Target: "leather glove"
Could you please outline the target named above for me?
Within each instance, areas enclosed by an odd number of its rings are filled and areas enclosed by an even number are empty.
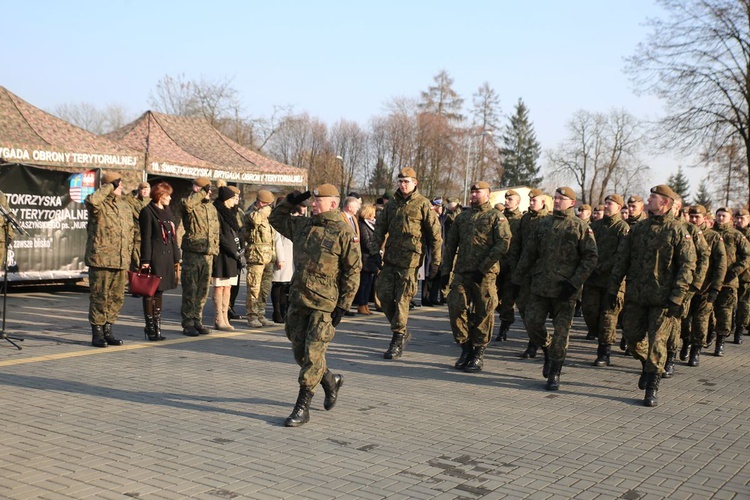
[[[521,286],[517,284],[513,283],[511,286],[511,292],[512,296],[515,300],[519,297],[521,289]]]
[[[719,294],[719,290],[713,289],[712,289],[708,292],[707,297],[707,302],[711,304],[713,304],[716,300],[717,299]]]
[[[207,193],[209,193],[211,189],[211,185],[210,183],[208,184],[202,188],[203,191]]]
[[[347,311],[346,309],[337,306],[334,310],[334,311],[331,312],[332,324],[334,328],[338,326]]]
[[[607,303],[609,310],[615,310],[618,304],[618,295],[616,294],[609,293],[607,296]]]
[[[472,275],[472,277],[475,283],[480,284],[481,284],[485,277],[485,274],[478,270],[476,270]]]
[[[432,280],[433,279],[438,275],[439,269],[439,265],[433,263],[433,264],[430,265],[430,267],[428,275],[428,279]]]
[[[117,189],[121,183],[121,179],[116,179],[111,183],[113,187],[113,189]]]
[[[667,305],[667,309],[666,316],[668,317],[677,318],[681,316],[682,309],[681,305],[679,305],[669,300]]]
[[[444,288],[448,286],[450,282],[450,275],[449,273],[447,274],[442,274],[440,277],[440,288]]]
[[[571,284],[571,283],[567,281],[563,281],[562,283],[560,292],[558,296],[559,300],[571,300],[578,291],[578,289]]]
[[[288,194],[286,198],[289,203],[293,205],[298,205],[309,199],[312,195],[310,191],[307,191],[301,194],[297,189]]]

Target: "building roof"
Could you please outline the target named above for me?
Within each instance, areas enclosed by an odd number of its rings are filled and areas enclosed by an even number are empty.
[[[133,122],[104,136],[144,153],[146,158],[146,170],[153,174],[187,178],[206,177],[234,182],[263,185],[303,186],[307,184],[307,171],[272,160],[233,141],[214,128],[205,118],[170,115],[148,111]]]
[[[144,168],[144,158],[142,153],[75,126],[37,108],[0,86],[0,158],[7,162],[21,163],[33,165],[69,167],[140,170]]]

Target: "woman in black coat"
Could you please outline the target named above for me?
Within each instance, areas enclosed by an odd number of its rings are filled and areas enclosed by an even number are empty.
[[[178,268],[181,261],[181,254],[177,241],[174,217],[169,207],[173,190],[169,184],[162,182],[152,187],[150,194],[151,202],[141,210],[139,217],[139,224],[141,236],[140,268],[162,278],[157,291],[153,297],[143,297],[143,306],[146,325],[144,331],[147,339],[153,341],[166,339],[161,334],[162,295],[165,290],[176,288],[178,283]]]
[[[375,205],[367,204],[362,207],[359,214],[360,242],[363,265],[360,276],[360,285],[354,301],[357,306],[358,314],[368,315],[373,314],[369,309],[369,299],[371,294],[375,276],[378,272],[381,264],[381,257],[379,249],[376,245],[374,235],[374,229],[376,213]]]
[[[212,274],[214,287],[215,323],[216,329],[225,331],[234,330],[228,319],[229,306],[231,295],[231,286],[237,284],[240,270],[243,266],[244,257],[239,236],[240,230],[237,214],[239,198],[231,188],[224,186],[219,188],[218,197],[214,202],[219,218],[220,225],[219,254],[214,257]]]

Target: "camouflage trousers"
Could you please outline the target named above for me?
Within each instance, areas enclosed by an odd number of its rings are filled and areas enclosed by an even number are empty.
[[[678,318],[666,316],[667,308],[650,306],[626,301],[623,310],[623,334],[632,350],[635,358],[645,363],[644,368],[645,373],[663,374],[667,356],[667,341],[676,323],[680,323]]]
[[[744,329],[750,326],[750,282],[746,282],[740,281],[738,293],[737,305],[735,321],[736,325]]]
[[[258,319],[265,316],[265,307],[271,291],[274,263],[272,262],[268,264],[258,264],[248,265],[246,278],[247,288],[246,302],[247,320]]]
[[[334,338],[335,330],[332,324],[331,313],[307,308],[292,302],[287,312],[285,328],[286,334],[292,345],[292,350],[296,363],[301,367],[298,380],[300,386],[313,391],[320,382],[327,369],[326,357],[325,357],[329,342]]]
[[[569,338],[569,331],[571,326],[575,308],[575,298],[566,301],[551,297],[543,297],[531,292],[529,297],[524,320],[526,328],[530,341],[540,347],[546,347],[551,361],[561,362],[565,361]],[[553,334],[550,336],[545,325],[547,317],[552,313]]]
[[[618,316],[622,307],[624,292],[621,290],[618,294],[617,304],[615,309],[610,309],[608,302],[608,294],[606,288],[598,287],[589,285],[585,285],[582,294],[582,313],[589,333],[597,336],[599,344],[608,345],[613,345],[616,340],[616,329]]]
[[[497,284],[497,293],[499,301],[498,312],[500,320],[513,323],[515,319],[514,310],[515,300],[513,292],[512,277],[512,273],[509,267],[504,266],[498,277]]]
[[[386,264],[378,276],[376,283],[376,293],[381,303],[381,307],[391,325],[392,333],[406,334],[406,326],[408,319],[410,302],[416,293],[418,284],[416,268],[400,268]]]
[[[473,279],[471,274],[454,274],[447,300],[451,326],[455,341],[460,344],[470,341],[473,346],[483,346],[489,342],[494,324],[494,312],[498,301],[496,293],[495,279],[494,275],[487,275],[481,283],[477,284]]]
[[[710,319],[713,313],[713,304],[707,301],[707,294],[696,294],[691,298],[688,316],[682,319],[683,342],[687,342],[690,346],[702,347],[708,335]]]
[[[720,292],[714,304],[715,330],[717,336],[725,337],[729,336],[732,331],[732,324],[734,308],[737,303],[737,290],[730,287],[723,287]]]
[[[683,326],[686,321],[690,311],[690,306],[694,295],[694,291],[688,291],[685,295],[683,299],[682,314],[678,321],[676,322],[667,342],[667,352],[676,352],[680,349],[681,343],[681,339],[688,334],[683,333]]]
[[[202,323],[202,313],[207,300],[212,271],[213,256],[191,252],[184,252],[181,270],[182,295],[181,312],[183,328],[188,328]]]
[[[93,325],[103,325],[107,323],[114,324],[124,303],[125,292],[125,288],[127,281],[127,271],[124,269],[116,269],[89,267],[90,304],[89,311],[89,323]]]
[[[519,311],[521,318],[524,319],[527,305],[531,291],[531,277],[524,277],[520,287],[519,293],[516,299],[515,304]]]

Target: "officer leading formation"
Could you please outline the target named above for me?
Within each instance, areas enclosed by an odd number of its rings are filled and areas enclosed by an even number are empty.
[[[325,410],[333,409],[345,378],[327,368],[326,351],[342,318],[348,315],[356,294],[359,313],[370,317],[369,303],[373,298],[387,316],[392,336],[385,359],[401,358],[410,335],[406,325],[421,266],[433,293],[422,296],[427,305],[439,306],[441,294],[447,297],[449,324],[460,353],[453,367],[468,373],[482,372],[494,322],[494,310],[500,312],[499,340],[506,340],[517,305],[529,340],[521,358],[536,358],[538,349],[544,352],[543,374],[547,390],[559,390],[577,303],[581,305],[589,339],[598,342],[593,367],[610,367],[619,320],[623,334],[621,349],[642,363],[637,386],[645,392],[643,404],[656,407],[661,379],[673,377],[678,358],[690,367],[699,367],[701,352],[713,344],[713,355],[722,357],[730,335],[738,345],[750,324],[750,211],[719,207],[713,225],[705,206],[682,207],[682,200],[666,185],[653,186],[645,206],[641,196],[611,193],[593,210],[587,205],[576,211],[576,192],[567,186],[555,189],[554,198],[537,189],[530,189],[528,211],[520,213],[518,191],[507,190],[504,204],[490,204],[490,185],[482,180],[471,185],[471,204],[462,208],[454,198],[439,207],[419,193],[416,170],[407,167],[398,174],[398,188],[392,196],[383,195],[381,205],[366,205],[361,214],[359,196],[348,196],[343,203],[336,187],[326,183],[309,192],[293,192],[275,202],[271,192],[262,189],[245,217],[238,211],[239,189],[222,185],[216,202],[211,202],[212,184],[208,178],[195,178],[191,193],[181,201],[185,234],[178,249],[175,224],[169,209],[172,187],[162,182],[149,190],[142,184],[124,201],[120,175],[107,172],[98,189],[85,200],[89,215],[86,262],[89,267],[91,290],[89,315],[93,346],[105,347],[124,343],[111,332],[124,301],[126,271],[137,257],[138,266],[164,278],[155,296],[143,298],[147,340],[161,340],[162,291],[176,287],[182,262],[182,334],[192,337],[211,333],[201,318],[213,276],[216,328],[231,331],[230,290],[247,261],[247,326],[258,328],[273,324],[264,317],[268,277],[281,260],[291,259],[284,295],[284,315],[274,313],[275,320],[283,323],[299,369],[297,402],[284,424],[292,428],[307,423],[315,388],[323,386]],[[289,256],[277,257],[274,242],[282,237],[291,243]],[[312,197],[312,217],[301,215]],[[366,251],[369,267],[363,271],[362,249]],[[370,298],[371,279],[375,278],[375,294]],[[360,275],[367,277],[367,286],[360,288]],[[551,334],[544,324],[552,319]]]

